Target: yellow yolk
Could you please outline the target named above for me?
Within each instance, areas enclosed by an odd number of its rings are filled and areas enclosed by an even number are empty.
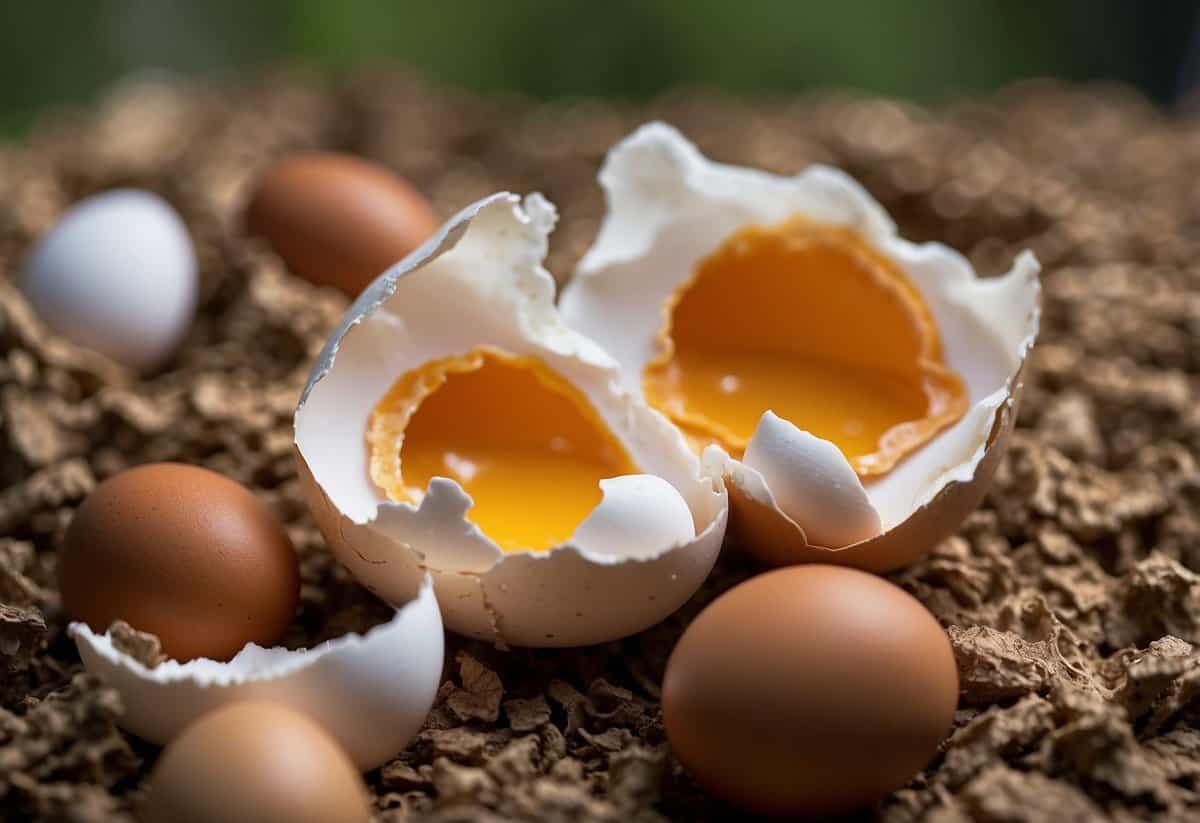
[[[795,219],[776,226],[750,226],[737,232],[699,264],[693,276],[673,295],[666,307],[666,324],[659,334],[660,354],[642,372],[646,400],[673,419],[699,445],[716,442],[740,458],[762,414],[767,410],[838,446],[861,477],[879,476],[965,413],[968,395],[963,380],[945,365],[934,317],[900,267],[874,249],[854,230]]]
[[[566,542],[601,499],[600,479],[639,472],[626,451],[586,398],[577,388],[536,358],[514,356],[490,347],[478,347],[467,354],[430,362],[401,376],[374,408],[367,430],[370,477],[393,501],[418,502],[434,476],[455,479],[475,501],[466,517],[505,550],[545,550]]]

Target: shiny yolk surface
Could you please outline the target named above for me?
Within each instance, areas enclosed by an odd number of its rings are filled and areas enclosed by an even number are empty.
[[[545,550],[565,542],[601,499],[600,479],[638,472],[624,448],[581,392],[538,359],[511,355],[490,347],[479,347],[464,355],[432,361],[401,376],[374,409],[367,430],[370,472],[374,482],[394,501],[418,502],[434,476],[455,479],[475,501],[466,517],[505,550]]]
[[[738,231],[699,264],[693,276],[669,300],[658,355],[644,367],[643,386],[647,401],[668,415],[688,433],[696,446],[716,442],[739,458],[766,409],[817,436],[837,444],[862,478],[881,475],[967,411],[967,391],[962,379],[945,365],[934,317],[900,267],[875,250],[854,230],[795,219],[776,226],[750,226]]]

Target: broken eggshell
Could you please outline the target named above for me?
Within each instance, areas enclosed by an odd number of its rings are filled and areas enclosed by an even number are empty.
[[[860,185],[839,170],[817,165],[792,178],[710,162],[672,127],[656,122],[643,127],[612,149],[599,178],[608,200],[608,212],[597,239],[564,291],[559,307],[568,324],[599,342],[619,362],[625,388],[641,399],[644,367],[660,353],[660,331],[673,297],[701,261],[738,230],[750,225],[774,225],[798,217],[818,223],[852,227],[876,250],[897,263],[920,292],[940,331],[946,361],[965,381],[969,396],[968,412],[874,482],[864,485],[836,446],[804,431],[805,420],[788,421],[765,411],[740,461],[713,444],[705,448],[705,464],[721,464],[732,507],[731,528],[745,548],[772,565],[806,562],[839,563],[879,572],[907,564],[952,534],[985,495],[1015,419],[1023,364],[1037,334],[1040,310],[1039,265],[1030,252],[1021,253],[1006,276],[980,279],[964,257],[939,243],[913,244],[899,237],[891,219]],[[711,328],[715,338],[722,334],[718,317]]]
[[[168,660],[150,669],[116,648],[109,634],[96,634],[85,623],[72,623],[69,629],[86,668],[120,693],[124,709],[121,724],[135,735],[156,744],[166,744],[191,721],[213,709],[241,700],[261,699],[286,705],[311,717],[334,737],[363,771],[377,767],[403,749],[418,732],[432,705],[441,679],[444,638],[441,619],[431,580],[427,576],[389,622],[376,626],[363,635],[351,634],[336,638],[307,650],[264,648],[251,643],[227,663],[200,658],[183,663]]]
[[[542,265],[556,214],[545,198],[501,193],[476,202],[448,222],[427,244],[383,274],[353,304],[316,362],[295,414],[295,445],[300,477],[315,520],[340,561],[370,590],[390,601],[427,571],[433,575],[446,626],[462,634],[502,645],[573,646],[608,641],[645,629],[672,613],[695,592],[713,566],[724,537],[728,498],[671,423],[620,388],[616,363],[594,343],[563,325],[554,305],[554,281]],[[371,480],[364,436],[371,410],[399,376],[440,358],[463,355],[479,346],[490,346],[513,355],[537,358],[580,390],[643,473],[602,480],[602,499],[565,544],[543,551],[505,551],[466,517],[473,500],[453,478],[432,477],[420,503],[392,502]],[[529,500],[531,513],[541,501]]]

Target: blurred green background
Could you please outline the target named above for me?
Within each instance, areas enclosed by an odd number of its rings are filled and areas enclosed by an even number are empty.
[[[1189,87],[1195,68],[1188,55],[1197,17],[1196,2],[1117,0],[835,0],[614,0],[594,2],[554,2],[550,0],[341,0],[95,0],[0,1],[0,132],[19,135],[44,107],[84,102],[124,74],[153,69],[209,78],[226,78],[267,65],[301,65],[337,73],[382,58],[410,64],[437,81],[479,90],[517,90],[537,96],[602,95],[643,98],[677,85],[723,88],[734,92],[849,88],[934,102],[995,88],[1026,77],[1050,75],[1077,80],[1112,80],[1134,85],[1161,102],[1172,103]]]

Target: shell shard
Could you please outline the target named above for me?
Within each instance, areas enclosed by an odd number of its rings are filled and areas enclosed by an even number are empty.
[[[337,740],[361,769],[375,768],[403,749],[419,730],[435,698],[441,678],[444,639],[441,619],[431,580],[426,577],[389,622],[375,627],[363,635],[345,635],[304,651],[248,645],[228,663],[200,658],[182,663],[169,660],[149,669],[115,647],[108,634],[96,634],[84,623],[72,623],[69,630],[88,669],[120,692],[125,710],[121,722],[129,731],[152,743],[165,744],[194,719],[216,707],[247,699],[262,699],[285,704],[310,716]]]

